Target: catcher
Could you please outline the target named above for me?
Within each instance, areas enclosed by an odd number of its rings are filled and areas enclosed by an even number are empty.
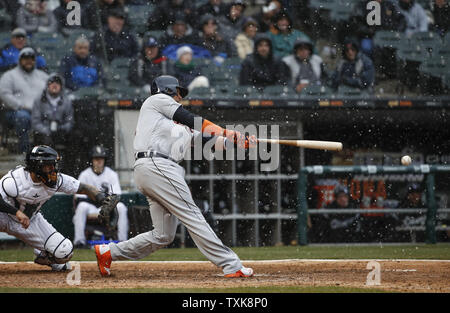
[[[135,160],[134,169],[135,181],[139,190],[147,197],[154,229],[123,242],[94,246],[101,275],[106,276],[110,275],[111,261],[116,260],[130,260],[140,259],[168,245],[174,240],[179,219],[185,225],[197,247],[210,261],[221,269],[226,277],[249,277],[253,275],[253,270],[243,266],[240,259],[231,249],[224,245],[206,221],[193,199],[189,188],[184,178],[184,168],[178,164],[184,157],[189,147],[197,142],[214,144],[214,149],[218,151],[237,146],[245,150],[256,141],[253,135],[249,140],[236,131],[222,128],[185,110],[179,101],[189,93],[186,88],[179,86],[178,80],[173,76],[163,75],[154,79],[151,86],[151,96],[147,98],[141,107],[134,140]],[[195,130],[195,121],[202,122],[202,130]]]
[[[108,221],[108,217],[114,209],[117,200],[115,196],[106,194],[87,184],[81,183],[72,177],[59,172],[58,167],[60,156],[52,147],[40,145],[32,148],[26,155],[25,166],[18,166],[0,179],[0,231],[14,236],[34,248],[35,263],[51,267],[53,271],[62,271],[71,269],[69,261],[73,254],[73,246],[71,241],[56,230],[43,216],[39,211],[44,203],[50,199],[57,192],[62,192],[68,194],[84,194],[103,207],[102,214]]]

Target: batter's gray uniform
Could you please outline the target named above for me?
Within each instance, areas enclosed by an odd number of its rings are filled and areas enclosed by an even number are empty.
[[[156,94],[146,99],[141,108],[135,134],[134,145],[135,155],[140,152],[152,151],[165,155],[171,159],[156,156],[137,159],[134,165],[134,176],[138,189],[146,196],[149,203],[154,229],[123,242],[109,244],[112,260],[139,259],[171,243],[175,236],[177,225],[177,218],[185,225],[199,250],[213,263],[223,269],[224,275],[234,273],[242,268],[241,260],[232,250],[224,245],[211,228],[194,202],[189,188],[184,178],[184,169],[176,163],[181,161],[190,147],[195,136],[201,136],[201,133],[192,130],[186,126],[175,123],[172,119],[175,112],[180,105],[170,96],[163,94]]]
[[[45,245],[48,239],[54,234],[59,234],[55,229],[42,215],[39,211],[44,203],[49,199],[57,192],[62,192],[68,194],[74,195],[78,190],[80,182],[71,176],[59,173],[56,188],[49,187],[42,183],[36,183],[32,181],[30,173],[21,166],[19,166],[2,177],[0,181],[0,195],[4,201],[26,213],[30,218],[30,224],[28,228],[24,229],[15,216],[4,212],[0,212],[0,231],[5,232],[21,240],[35,249],[34,253],[38,255],[45,250]],[[16,187],[15,191],[11,186]]]

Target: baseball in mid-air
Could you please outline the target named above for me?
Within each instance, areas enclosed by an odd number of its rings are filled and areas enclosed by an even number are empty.
[[[411,157],[407,155],[406,155],[402,157],[401,160],[401,164],[404,165],[410,165],[412,161]]]

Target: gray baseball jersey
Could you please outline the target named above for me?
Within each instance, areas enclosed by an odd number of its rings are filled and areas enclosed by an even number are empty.
[[[156,94],[146,99],[141,108],[136,128],[134,143],[134,153],[151,150],[164,154],[177,161],[181,161],[189,150],[194,137],[202,134],[200,132],[192,130],[188,127],[180,124],[175,123],[172,119],[175,112],[181,105],[175,101],[172,97],[164,94]]]
[[[136,161],[134,167],[134,176],[138,189],[146,196],[150,206],[150,210],[154,229],[118,244],[110,243],[111,254],[112,260],[131,259],[139,259],[171,243],[175,237],[177,226],[177,218],[185,225],[198,248],[210,261],[222,269],[225,274],[233,273],[243,268],[240,260],[234,252],[223,244],[208,224],[194,201],[189,188],[184,178],[184,168],[169,159],[159,157],[141,158]],[[141,108],[136,129],[134,144],[135,153],[138,152],[152,150],[166,155],[177,161],[182,160],[194,137],[201,134],[181,125],[175,123],[172,119],[175,112],[180,106],[172,97],[164,94],[157,94],[146,99]]]

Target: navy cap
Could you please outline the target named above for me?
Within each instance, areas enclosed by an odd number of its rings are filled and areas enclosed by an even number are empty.
[[[145,47],[153,47],[158,46],[158,44],[157,40],[153,37],[149,37],[145,42]]]

